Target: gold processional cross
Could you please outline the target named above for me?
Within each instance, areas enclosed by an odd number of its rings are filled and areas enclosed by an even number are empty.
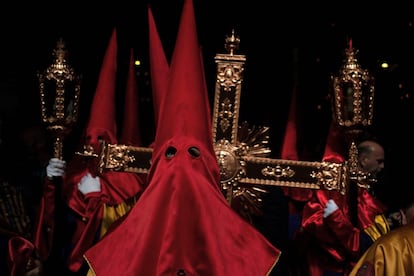
[[[343,163],[317,162],[289,160],[269,158],[271,151],[267,146],[269,127],[249,128],[247,123],[238,124],[244,67],[246,56],[233,53],[238,47],[240,40],[235,36],[233,31],[231,36],[226,38],[225,46],[229,53],[216,55],[215,60],[217,64],[217,76],[216,80],[212,124],[214,146],[221,174],[221,188],[229,203],[233,207],[244,217],[249,219],[251,214],[260,212],[261,200],[261,195],[266,192],[266,186],[293,187],[297,188],[335,190],[345,195],[350,176],[349,169],[356,166],[356,145],[351,146],[350,153],[352,153],[349,160]],[[99,156],[99,168],[101,172],[109,170],[142,173],[149,173],[152,148],[115,144],[110,144],[103,142],[101,152]]]

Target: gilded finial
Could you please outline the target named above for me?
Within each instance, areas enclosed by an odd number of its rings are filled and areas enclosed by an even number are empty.
[[[53,56],[57,57],[56,58],[56,60],[63,61],[64,61],[66,57],[68,52],[67,52],[65,47],[65,43],[63,40],[63,38],[59,38],[59,39],[56,44],[56,49],[53,50]]]
[[[228,35],[226,38],[225,49],[229,51],[230,55],[232,55],[234,54],[234,50],[238,50],[239,48],[240,41],[239,37],[237,37],[236,38],[234,28],[230,37]]]
[[[358,55],[358,50],[354,49],[352,45],[352,38],[349,43],[349,48],[345,50],[346,61],[344,65],[343,64],[343,69],[344,71],[349,70],[354,70],[358,77],[363,74],[362,70],[358,61],[356,57],[357,53]]]
[[[75,74],[74,69],[67,62],[68,52],[66,49],[65,43],[61,37],[57,42],[55,47],[57,48],[53,49],[52,55],[54,58],[54,63],[50,65],[46,72],[51,76],[49,77],[53,77],[57,79],[68,79],[72,80]]]

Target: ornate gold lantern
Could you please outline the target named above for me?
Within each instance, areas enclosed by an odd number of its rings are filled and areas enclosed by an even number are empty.
[[[73,125],[77,122],[80,89],[81,77],[76,74],[74,70],[67,62],[68,53],[62,38],[57,41],[57,45],[53,52],[54,62],[43,72],[38,74],[41,105],[41,117],[47,128],[52,134],[54,138],[54,157],[62,159],[63,151],[63,140],[71,130]]]
[[[346,132],[360,132],[363,128],[372,124],[373,114],[374,92],[374,78],[370,75],[368,71],[361,68],[356,57],[358,51],[352,47],[352,40],[349,44],[349,48],[345,50],[345,54],[346,58],[345,62],[340,70],[338,75],[332,77],[334,98],[334,113],[333,111],[334,119],[338,125],[344,127]]]
[[[347,164],[349,171],[349,175],[350,179],[355,180],[360,185],[367,180],[368,176],[359,170],[358,161],[358,153],[355,141],[359,134],[363,131],[365,127],[372,125],[373,118],[374,96],[375,88],[374,83],[374,79],[367,70],[361,68],[356,57],[358,51],[353,48],[351,39],[349,43],[349,48],[345,50],[345,61],[337,76],[332,76],[333,94],[333,118],[339,127],[342,127],[349,144],[349,154]],[[370,181],[376,181],[371,178]]]

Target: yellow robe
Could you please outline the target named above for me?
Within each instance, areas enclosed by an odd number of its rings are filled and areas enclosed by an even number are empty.
[[[400,227],[379,238],[361,257],[350,273],[350,276],[367,276],[371,275],[392,276],[405,276],[414,275],[414,222]]]

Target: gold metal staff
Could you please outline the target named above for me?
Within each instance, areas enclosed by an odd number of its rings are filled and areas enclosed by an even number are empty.
[[[47,128],[52,134],[54,138],[54,158],[63,159],[63,140],[71,130],[73,126],[77,121],[79,101],[81,77],[75,73],[74,69],[67,63],[68,52],[61,37],[57,42],[56,48],[53,51],[54,62],[43,72],[37,74],[39,81],[40,96],[41,104],[41,117]]]

